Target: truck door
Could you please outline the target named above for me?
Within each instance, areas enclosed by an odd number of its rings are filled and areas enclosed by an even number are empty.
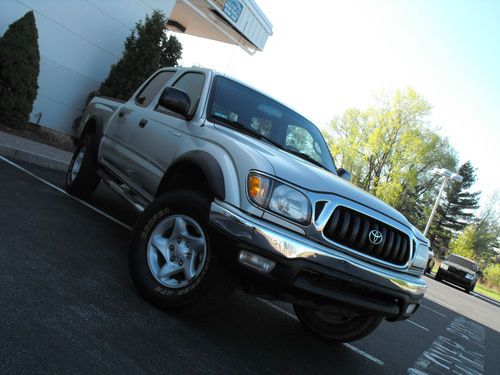
[[[133,160],[133,181],[150,194],[154,195],[159,184],[165,172],[170,165],[178,151],[178,146],[190,141],[190,130],[188,120],[166,109],[158,104],[160,94],[159,92],[153,102],[141,112],[141,118],[134,119],[137,123],[130,135],[129,148],[137,153]],[[172,86],[186,92],[191,100],[190,114],[194,114],[197,108],[206,79],[205,73],[198,71],[185,71],[175,77]]]
[[[137,159],[137,150],[134,150],[131,141],[135,129],[141,126],[141,120],[145,117],[144,113],[159,93],[166,85],[169,80],[175,75],[176,71],[172,70],[170,71],[161,71],[151,78],[143,87],[138,94],[134,96],[120,107],[110,120],[110,122],[105,130],[100,152],[101,161],[117,173],[133,180],[137,173],[136,170],[138,164]]]

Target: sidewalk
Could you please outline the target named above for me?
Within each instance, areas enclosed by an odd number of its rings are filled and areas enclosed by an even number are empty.
[[[22,161],[45,167],[62,171],[66,171],[70,162],[72,155],[70,152],[66,151],[21,137],[0,131],[0,155],[16,160]]]

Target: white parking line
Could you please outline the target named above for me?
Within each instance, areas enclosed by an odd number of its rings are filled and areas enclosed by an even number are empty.
[[[342,345],[364,357],[374,362],[379,365],[383,366],[384,362],[381,360],[351,344],[347,343],[343,343]],[[260,301],[279,312],[289,317],[294,320],[298,320],[298,319],[295,315],[288,311],[266,300],[257,297],[256,299]]]
[[[349,343],[345,343],[342,345],[363,356],[379,365],[383,366],[384,364],[385,363],[381,360],[358,348]]]
[[[129,230],[132,230],[132,227],[131,227],[117,219],[102,211],[93,206],[88,203],[69,194],[64,190],[58,187],[38,176],[19,165],[0,155],[0,159],[12,166],[20,170],[41,182],[48,186],[65,195],[77,201],[87,207],[107,218],[116,223]]]
[[[457,308],[453,306],[437,299],[432,297],[430,297],[426,295],[425,298],[426,299],[430,300],[430,301],[434,302],[443,306],[445,306],[453,310],[454,312],[456,309]]]
[[[428,332],[430,331],[430,330],[423,326],[408,319],[407,318],[406,322],[410,323]]]
[[[64,190],[38,176],[19,165],[0,155],[0,159],[34,178],[59,192],[75,200],[87,207],[125,228],[132,231],[132,227],[129,226],[121,221],[102,211],[93,206],[88,203],[69,194]],[[379,365],[383,366],[384,362],[368,353],[348,343],[341,344],[342,345],[372,361]],[[274,309],[294,320],[298,320],[298,318],[293,314],[280,307],[260,298],[256,298],[259,300]]]
[[[256,299],[269,306],[274,309],[291,318],[291,319],[298,320],[298,318],[292,313],[270,302],[264,299],[257,297]]]
[[[425,305],[421,304],[420,306],[423,308],[431,311],[438,315],[439,315],[445,318],[448,316],[446,315],[441,313],[433,309],[428,307]]]

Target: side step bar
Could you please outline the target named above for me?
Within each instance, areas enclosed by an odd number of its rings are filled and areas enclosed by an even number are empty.
[[[118,182],[112,175],[101,169],[96,172],[101,178],[104,183],[115,192],[122,197],[129,203],[139,212],[144,211],[146,204],[138,197],[132,192],[130,190],[127,186]]]

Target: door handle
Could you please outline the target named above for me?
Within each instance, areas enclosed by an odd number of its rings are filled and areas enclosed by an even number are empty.
[[[138,123],[139,127],[143,128],[147,125],[148,121],[149,120],[143,119],[141,121],[140,119],[139,125]]]

